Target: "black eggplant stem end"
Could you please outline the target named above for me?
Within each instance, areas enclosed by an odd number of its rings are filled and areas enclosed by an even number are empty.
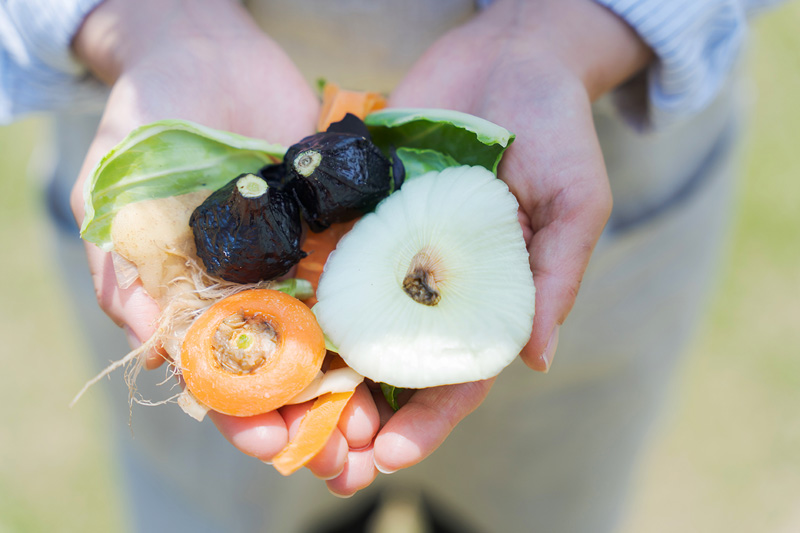
[[[265,180],[254,174],[245,174],[237,179],[236,186],[242,196],[246,198],[257,198],[265,194],[269,186]]]

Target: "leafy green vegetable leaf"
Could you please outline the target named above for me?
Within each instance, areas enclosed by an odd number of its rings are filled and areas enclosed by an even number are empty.
[[[112,248],[110,233],[111,223],[118,210],[127,204],[142,200],[181,195],[201,189],[216,189],[243,172],[255,172],[266,164],[280,161],[286,149],[282,146],[180,120],[164,120],[143,126],[133,131],[118,145],[102,158],[87,180],[85,187],[85,215],[81,230],[82,237],[107,251]]]
[[[459,162],[449,155],[433,150],[410,148],[402,148],[396,149],[396,153],[402,162],[405,169],[405,181],[409,180],[431,171],[440,171],[452,166],[459,166]]]
[[[374,143],[387,153],[390,146],[408,148],[433,150],[449,156],[460,165],[480,165],[496,173],[497,167],[504,151],[514,139],[514,135],[504,128],[486,120],[468,114],[450,110],[433,109],[389,108],[370,114],[365,119]]]
[[[293,297],[301,300],[309,298],[314,295],[314,290],[310,281],[298,278],[291,278],[278,281],[272,286],[273,289],[283,292]]]
[[[399,407],[398,395],[403,389],[384,383],[380,383],[381,390],[385,398],[389,404],[393,411],[397,411]]]

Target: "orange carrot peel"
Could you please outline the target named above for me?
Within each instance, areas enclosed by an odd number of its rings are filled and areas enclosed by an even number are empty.
[[[315,293],[327,259],[335,248],[338,242],[355,224],[357,220],[332,224],[329,228],[319,233],[309,233],[304,242],[302,248],[308,255],[297,264],[296,277],[309,281]],[[318,301],[314,295],[302,301],[311,308]]]
[[[335,393],[327,393],[317,398],[310,410],[306,413],[301,421],[297,432],[284,449],[275,456],[272,461],[276,470],[284,476],[288,476],[306,464],[317,455],[327,442],[337,425],[343,411],[355,390]]]
[[[386,98],[379,93],[374,92],[356,91],[341,89],[337,84],[328,82],[323,89],[323,101],[317,127],[317,131],[325,131],[332,123],[342,120],[348,112],[363,120],[369,113],[385,108],[387,104]]]
[[[343,119],[348,112],[363,120],[368,114],[386,107],[387,101],[385,97],[379,93],[374,92],[354,91],[342,89],[337,84],[328,82],[324,85],[322,107],[317,127],[318,131],[324,131],[333,123]],[[330,254],[335,248],[339,240],[353,227],[357,220],[333,224],[325,230],[319,233],[311,233],[307,235],[302,248],[308,255],[298,263],[296,274],[298,278],[310,281],[315,292],[326,261]],[[302,301],[311,307],[317,302],[316,297],[311,297]]]
[[[306,464],[322,450],[336,427],[343,411],[355,391],[355,385],[351,390],[340,392],[330,392],[319,396],[301,421],[297,432],[284,449],[273,458],[273,465],[280,474],[288,476]],[[337,355],[331,360],[329,370],[337,371],[347,366],[343,359]]]

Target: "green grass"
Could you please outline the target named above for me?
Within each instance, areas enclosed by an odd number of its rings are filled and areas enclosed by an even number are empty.
[[[786,532],[800,531],[800,346],[800,114],[800,31],[800,6],[795,2],[765,16],[756,25],[755,45],[749,61],[755,84],[755,101],[733,241],[708,323],[689,356],[666,429],[660,433],[641,478],[627,532],[701,531],[705,533]]]
[[[794,2],[764,17],[757,25],[758,39],[751,58],[757,93],[733,244],[709,318],[686,363],[665,428],[656,435],[655,445],[640,476],[625,532],[784,533],[800,531],[800,288],[800,46],[800,5]],[[107,427],[108,421],[100,393],[88,394],[74,410],[66,404],[91,373],[91,366],[50,252],[44,212],[38,201],[37,185],[25,180],[27,163],[37,135],[45,130],[42,122],[28,121],[0,129],[0,241],[3,250],[0,264],[2,363],[0,382],[0,532],[119,531],[121,510]]]
[[[44,123],[27,121],[0,130],[1,157],[0,162],[0,240],[3,249],[0,265],[0,336],[2,340],[2,368],[0,382],[0,532],[120,531],[120,511],[108,439],[106,414],[99,403],[100,395],[89,395],[74,410],[67,407],[70,400],[90,374],[89,359],[86,355],[52,255],[44,210],[39,200],[38,185],[26,179],[28,162],[37,134],[44,132]]]

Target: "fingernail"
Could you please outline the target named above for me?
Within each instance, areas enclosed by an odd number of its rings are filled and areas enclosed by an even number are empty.
[[[356,493],[346,494],[339,494],[335,492],[329,488],[329,492],[334,496],[341,499],[348,499],[352,497]]]
[[[316,478],[321,480],[324,481],[328,481],[336,478],[340,476],[344,471],[344,466],[341,470],[333,475],[329,476],[320,476],[313,472],[312,473]]]
[[[263,463],[266,465],[272,466],[274,464],[270,461],[262,460],[262,464]]]
[[[558,343],[560,326],[556,324],[552,332],[546,348],[543,354],[540,356],[545,365],[544,373],[548,373],[552,364]]]
[[[380,472],[387,475],[395,473],[398,470],[393,470],[385,468],[380,465],[375,461],[373,461],[376,469]]]
[[[135,350],[135,349],[139,348],[142,344],[141,340],[136,335],[128,326],[124,326],[123,329],[127,338],[129,344],[131,348]]]

